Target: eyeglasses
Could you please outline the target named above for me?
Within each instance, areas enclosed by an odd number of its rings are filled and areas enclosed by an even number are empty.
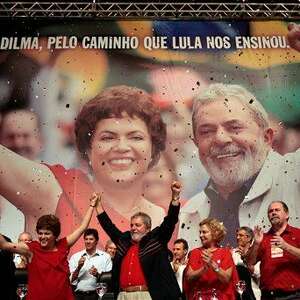
[[[238,237],[249,237],[249,235],[245,234],[239,234],[239,233],[235,236]]]

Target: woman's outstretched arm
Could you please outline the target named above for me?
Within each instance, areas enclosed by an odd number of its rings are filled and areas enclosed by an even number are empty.
[[[38,163],[25,158],[11,151],[2,145],[0,145],[0,194],[17,207],[22,210],[25,215],[39,215],[51,213],[55,213],[58,200],[62,190],[54,176],[47,166]]]
[[[24,243],[22,242],[18,243],[14,243],[7,241],[0,233],[0,249],[8,251],[14,253],[18,253],[20,254],[28,257],[31,253],[28,246]]]

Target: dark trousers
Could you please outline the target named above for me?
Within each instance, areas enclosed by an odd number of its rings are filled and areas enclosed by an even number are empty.
[[[236,267],[239,277],[240,280],[244,280],[246,283],[246,289],[243,294],[242,297],[242,300],[255,300],[254,291],[253,293],[251,282],[251,274],[249,270],[245,267],[241,265],[237,265]],[[237,297],[237,299],[241,299],[241,298],[238,294]]]
[[[87,294],[83,292],[77,292],[73,293],[75,294],[75,300],[98,300],[98,296],[96,292],[92,292],[94,293]]]

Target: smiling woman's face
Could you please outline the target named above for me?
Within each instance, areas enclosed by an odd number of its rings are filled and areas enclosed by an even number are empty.
[[[210,228],[207,224],[204,224],[200,226],[200,228],[199,233],[200,237],[203,247],[208,247],[212,246],[216,244],[214,239],[213,234]]]
[[[96,179],[101,185],[106,184],[116,184],[133,182],[139,178],[148,171],[148,166],[151,160],[152,144],[148,129],[144,121],[137,117],[132,118],[125,114],[120,118],[110,118],[101,120],[97,123],[90,150],[88,154]]]
[[[55,246],[56,238],[51,230],[45,229],[40,229],[37,231],[38,239],[42,248],[48,250],[53,250]]]

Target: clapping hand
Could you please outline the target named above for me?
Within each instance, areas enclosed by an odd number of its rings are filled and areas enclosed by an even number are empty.
[[[213,254],[212,253],[209,249],[204,249],[202,252],[202,258],[204,262],[205,262],[207,266],[213,268],[215,267],[215,263],[212,258]]]
[[[179,267],[181,264],[179,259],[173,259],[173,268],[174,272],[177,272],[179,268]]]
[[[202,258],[203,260],[206,264],[206,268],[208,268],[208,267],[214,270],[218,269],[219,266],[217,262],[216,262],[212,259],[213,255],[212,251],[208,249],[206,249],[202,251]]]
[[[280,248],[284,250],[286,249],[288,245],[282,237],[278,235],[274,235],[270,241],[272,246],[275,246]]]
[[[89,274],[94,275],[92,276],[98,277],[99,274],[97,268],[94,266],[92,266],[89,270]]]
[[[237,251],[240,255],[243,260],[245,257],[246,257],[250,247],[249,245],[243,246],[239,245]]]
[[[212,258],[212,254],[210,250],[206,249],[205,248],[202,252],[202,258],[204,261],[205,262],[209,265],[211,264]]]
[[[260,244],[262,242],[263,238],[263,232],[261,228],[262,227],[256,226],[255,226],[253,231],[254,235],[254,241],[256,244]]]
[[[17,268],[24,269],[26,268],[28,261],[27,257],[26,257],[23,255],[21,255],[20,258],[20,262],[21,263],[17,264]]]

